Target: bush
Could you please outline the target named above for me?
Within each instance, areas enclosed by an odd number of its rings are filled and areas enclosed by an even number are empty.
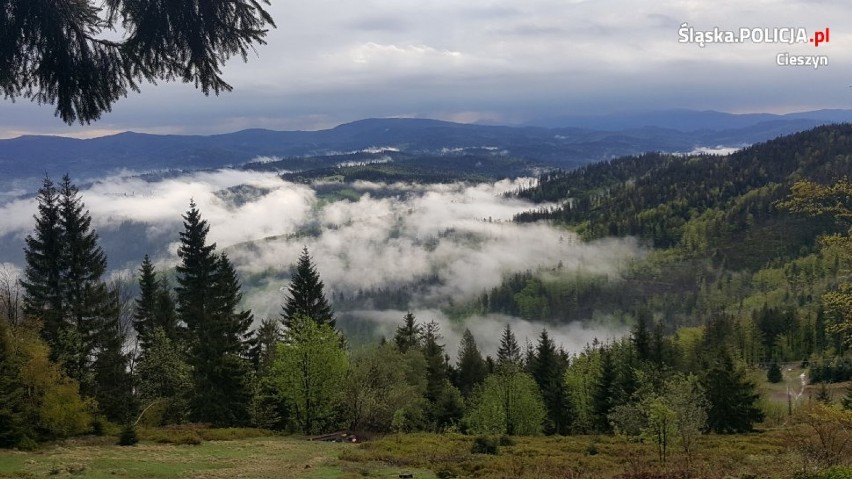
[[[499,440],[498,441],[499,446],[511,446],[515,445],[515,441],[510,436],[503,434],[505,435],[500,436]]]
[[[771,383],[780,383],[783,379],[783,375],[779,364],[777,361],[773,361],[770,365],[767,371],[767,380]]]
[[[119,437],[119,446],[132,446],[138,443],[138,437],[134,425],[128,423],[123,429]]]
[[[498,455],[498,445],[497,441],[490,437],[486,436],[477,436],[474,440],[471,450],[471,454],[483,454]]]
[[[35,451],[38,447],[38,443],[29,436],[24,436],[18,443],[16,447],[22,451]]]

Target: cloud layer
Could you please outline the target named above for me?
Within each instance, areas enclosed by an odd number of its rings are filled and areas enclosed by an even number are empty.
[[[571,232],[544,224],[513,224],[512,216],[533,206],[529,203],[502,195],[530,180],[501,181],[493,184],[395,185],[360,182],[348,186],[360,195],[357,200],[330,201],[307,186],[286,182],[271,173],[225,170],[190,174],[153,181],[131,176],[110,177],[93,181],[80,192],[109,257],[111,267],[119,271],[135,271],[144,253],[150,254],[163,269],[176,264],[177,239],[182,227],[181,215],[193,198],[210,227],[208,240],[227,252],[245,280],[247,304],[258,318],[277,315],[288,283],[288,274],[304,246],[308,247],[330,295],[340,293],[350,297],[358,291],[391,290],[418,284],[422,286],[408,306],[425,312],[432,319],[447,321],[438,311],[450,304],[471,300],[497,285],[510,273],[552,268],[561,262],[563,270],[616,277],[623,266],[643,253],[632,239],[610,239],[587,243],[581,241]],[[34,199],[17,199],[0,205],[0,237],[7,238],[5,248],[23,248],[23,237],[33,229]],[[400,312],[359,312],[355,314],[382,328],[391,317],[398,323]],[[471,327],[486,330],[510,319],[489,317],[474,321]],[[563,336],[585,344],[595,334],[581,329],[566,331]],[[526,335],[535,336],[537,327],[516,321]],[[446,332],[457,335],[457,328],[447,324]]]

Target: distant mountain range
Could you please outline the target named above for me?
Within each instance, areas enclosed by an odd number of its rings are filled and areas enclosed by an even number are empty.
[[[852,110],[830,109],[782,114],[757,113],[737,114],[714,111],[699,111],[686,109],[599,115],[568,115],[538,119],[527,123],[528,126],[555,128],[572,127],[611,131],[649,127],[665,128],[685,132],[692,132],[700,130],[717,130],[743,129],[771,122],[801,123],[811,125],[815,122],[820,124],[852,122]]]
[[[56,176],[69,172],[75,177],[100,176],[108,172],[124,170],[143,171],[170,169],[204,169],[240,165],[262,156],[299,159],[300,168],[305,168],[305,158],[378,147],[391,147],[407,153],[432,155],[469,148],[488,148],[544,166],[571,168],[593,162],[646,151],[687,152],[699,147],[740,147],[828,123],[852,121],[852,110],[822,110],[786,115],[755,114],[742,115],[714,112],[676,111],[605,117],[566,117],[553,121],[560,126],[501,126],[466,124],[420,119],[367,119],[320,131],[277,131],[254,129],[227,134],[204,136],[155,135],[130,132],[86,140],[51,136],[27,136],[0,141],[0,188],[7,187],[11,180],[40,177],[45,173]]]

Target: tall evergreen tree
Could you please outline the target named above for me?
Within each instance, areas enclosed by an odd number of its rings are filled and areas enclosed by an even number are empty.
[[[211,300],[211,287],[215,273],[216,259],[214,252],[216,247],[215,243],[208,245],[206,240],[209,229],[209,225],[202,218],[195,202],[191,200],[190,208],[184,216],[184,231],[180,233],[180,244],[177,253],[182,262],[175,267],[178,274],[176,292],[176,307],[179,317],[186,325],[190,337],[196,337],[209,315],[209,304]]]
[[[66,313],[76,334],[65,345],[67,356],[62,358],[66,369],[71,377],[80,381],[82,393],[90,395],[96,386],[93,382],[91,361],[96,356],[104,338],[105,324],[115,312],[116,306],[115,298],[109,294],[106,284],[101,279],[106,270],[106,257],[99,245],[97,233],[91,227],[91,216],[79,196],[79,191],[66,174],[60,186],[60,223],[63,233],[63,264],[61,290]]]
[[[600,373],[594,387],[593,396],[593,407],[595,427],[598,432],[609,432],[611,428],[608,417],[613,408],[614,404],[613,391],[616,385],[617,375],[616,370],[612,356],[612,352],[605,348],[600,351]]]
[[[288,290],[288,295],[281,314],[285,326],[289,328],[294,317],[300,315],[311,318],[318,323],[327,324],[333,328],[335,327],[335,321],[333,311],[324,294],[324,285],[311,259],[307,247],[304,247]]]
[[[763,412],[756,406],[759,399],[755,384],[748,380],[743,369],[736,368],[729,354],[722,354],[720,358],[707,370],[701,379],[701,384],[705,391],[709,406],[707,413],[707,424],[712,431],[718,433],[733,433],[748,432],[752,430],[754,424],[763,419]]]
[[[651,359],[653,354],[652,347],[651,329],[653,325],[653,317],[648,309],[643,307],[638,312],[636,316],[637,323],[632,332],[632,340],[638,355],[639,360],[643,361]]]
[[[465,329],[460,344],[458,353],[457,380],[457,386],[464,397],[469,398],[475,387],[483,382],[488,373],[486,364],[478,348],[474,337],[469,329]]]
[[[423,337],[423,329],[421,325],[416,322],[415,315],[409,311],[403,318],[403,324],[397,327],[393,340],[396,347],[400,352],[405,353],[410,349],[420,347]]]
[[[133,325],[137,333],[137,338],[143,351],[149,347],[152,333],[155,329],[161,328],[173,342],[178,339],[178,328],[174,302],[168,282],[165,278],[159,278],[155,269],[148,255],[146,254],[140,267],[138,280],[140,292],[139,296],[135,301],[135,305],[133,317]]]
[[[130,354],[124,351],[127,335],[124,327],[121,323],[117,308],[113,312],[103,319],[98,335],[98,349],[93,363],[95,388],[93,394],[98,403],[100,411],[110,420],[118,423],[127,424],[137,412],[138,406],[134,392],[133,378],[129,370]]]
[[[253,322],[253,317],[251,311],[247,310],[238,311],[239,304],[242,300],[241,286],[238,279],[237,274],[226,254],[222,253],[218,257],[213,291],[216,308],[214,312],[216,318],[221,324],[227,343],[226,352],[248,359],[250,340],[252,335],[251,326]]]
[[[35,231],[26,237],[25,257],[26,267],[23,279],[21,283],[24,290],[24,311],[26,316],[39,319],[43,322],[42,335],[52,349],[51,356],[55,360],[58,352],[55,347],[67,326],[63,307],[61,286],[63,270],[63,234],[60,222],[60,198],[55,183],[46,176],[37,196],[38,213],[35,217]]]
[[[116,300],[109,293],[102,277],[106,269],[106,258],[98,243],[97,233],[91,228],[91,217],[69,176],[65,174],[59,187],[46,177],[38,197],[39,207],[34,234],[27,237],[25,252],[27,265],[23,286],[25,293],[25,310],[28,316],[44,320],[43,336],[50,347],[51,359],[60,361],[68,375],[80,382],[81,392],[92,396],[97,386],[91,363],[98,357],[102,348],[104,325],[116,308]]]
[[[497,355],[497,368],[510,366],[515,367],[520,367],[522,362],[521,351],[514,334],[509,323],[507,323],[503,331]]]
[[[282,339],[278,321],[267,318],[262,320],[252,340],[249,355],[253,365],[258,373],[262,375],[269,370],[274,362],[277,346]]]
[[[554,342],[548,335],[546,330],[542,330],[535,352],[531,359],[529,367],[532,376],[538,384],[547,413],[544,430],[545,434],[569,434],[572,416],[571,409],[572,405],[568,393],[564,377],[568,365],[561,359]]]
[[[189,347],[189,362],[192,367],[193,388],[190,400],[191,417],[195,420],[222,426],[238,425],[247,422],[249,413],[250,389],[247,378],[249,370],[247,341],[252,317],[249,311],[236,312],[236,308],[241,299],[240,287],[234,270],[226,255],[215,255],[215,244],[207,245],[208,224],[201,216],[195,203],[191,202],[189,211],[183,216],[185,229],[180,236],[181,244],[177,252],[182,261],[178,266],[177,309],[181,320],[186,324]]]
[[[135,302],[135,309],[133,319],[133,325],[137,333],[137,338],[142,349],[144,350],[148,348],[150,343],[151,337],[155,328],[158,294],[160,290],[154,267],[150,260],[149,256],[146,254],[140,267],[138,280],[140,292],[138,297]]]
[[[449,368],[443,345],[439,343],[441,338],[438,324],[434,321],[430,321],[424,328],[422,352],[426,363],[426,386],[425,397],[429,402],[430,406],[427,415],[434,429],[440,430],[460,419],[463,413],[463,401],[459,392],[449,381]]]

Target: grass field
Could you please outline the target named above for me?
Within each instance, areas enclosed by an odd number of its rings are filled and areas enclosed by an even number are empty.
[[[227,441],[204,441],[198,445],[175,445],[144,441],[134,447],[120,447],[115,445],[115,438],[90,438],[71,440],[48,446],[34,452],[0,451],[0,478],[25,478],[66,477],[94,479],[139,478],[165,479],[170,478],[247,478],[267,479],[313,478],[398,477],[402,469],[377,462],[350,462],[339,459],[342,454],[357,447],[356,445],[316,442],[284,437],[262,437]],[[414,468],[415,477],[434,478],[427,470]]]
[[[0,451],[0,478],[28,478],[67,477],[100,479],[115,478],[239,478],[252,479],[398,477],[400,473],[409,472],[416,478],[480,477],[485,478],[644,478],[682,477],[721,478],[791,478],[800,465],[797,457],[786,449],[784,431],[773,431],[737,436],[704,436],[692,465],[687,467],[685,457],[674,449],[666,466],[659,463],[654,447],[607,436],[586,436],[517,438],[512,445],[501,446],[497,455],[470,454],[473,438],[461,435],[411,434],[399,436],[394,435],[361,444],[345,444],[307,441],[301,438],[272,436],[252,437],[237,433],[234,440],[203,440],[197,445],[160,444],[156,430],[142,433],[143,441],[132,447],[116,447],[114,437],[96,437],[80,438],[46,446],[34,452]],[[227,433],[208,433],[204,436],[227,437]]]

